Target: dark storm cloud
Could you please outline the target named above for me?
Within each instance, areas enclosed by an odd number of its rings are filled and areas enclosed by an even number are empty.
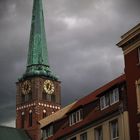
[[[62,100],[63,106],[86,95],[97,88],[123,73],[124,68],[122,51],[114,45],[120,40],[120,36],[134,26],[140,21],[139,15],[140,11],[139,6],[140,4],[140,0],[107,0],[60,0],[62,1],[54,0],[44,0],[44,10],[49,56],[49,62],[54,72],[59,76],[62,83]],[[1,47],[0,56],[0,124],[10,124],[10,120],[15,120],[15,97],[16,89],[15,82],[21,77],[25,70],[27,56],[27,52],[29,39],[32,4],[32,0],[0,0],[0,49]]]

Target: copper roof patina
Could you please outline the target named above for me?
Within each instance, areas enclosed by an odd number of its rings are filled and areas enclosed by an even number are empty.
[[[23,77],[40,75],[43,76],[47,76],[47,77],[52,79],[57,80],[57,78],[50,68],[48,61],[48,55],[46,39],[45,28],[44,24],[44,20],[43,9],[42,0],[34,0],[34,2],[32,14],[32,19],[30,35],[29,48],[28,52],[27,67],[26,71]]]

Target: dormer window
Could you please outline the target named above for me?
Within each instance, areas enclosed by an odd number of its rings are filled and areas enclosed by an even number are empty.
[[[79,122],[83,119],[83,111],[84,110],[80,109],[76,111],[71,114],[70,114],[69,118],[69,122],[70,126],[75,124]]]
[[[119,90],[120,89],[116,88],[114,89],[108,93],[107,92],[104,96],[100,97],[100,109],[102,110],[110,106],[111,105],[115,104],[115,103],[119,102]]]
[[[109,94],[107,94],[103,96],[100,98],[100,106],[101,110],[107,108],[109,105]]]
[[[110,103],[111,105],[119,101],[119,92],[118,88],[115,88],[110,94]]]

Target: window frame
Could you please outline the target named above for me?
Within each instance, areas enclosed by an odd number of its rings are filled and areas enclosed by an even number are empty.
[[[85,133],[80,134],[80,140],[88,140],[87,136],[87,132],[83,132]]]
[[[100,106],[100,110],[103,110],[116,103],[120,101],[120,92],[119,87],[115,87],[117,88],[114,88],[108,92],[107,92],[102,96],[99,98]]]
[[[83,109],[80,109],[74,112],[69,115],[69,125],[71,126],[83,120]]]
[[[45,110],[43,110],[43,113],[42,118],[48,117],[47,116],[47,111]]]
[[[117,119],[113,120],[110,122],[110,138],[111,138],[111,140],[119,140],[119,123],[118,123],[118,120]],[[115,124],[116,126],[115,126],[115,130],[116,132],[115,132],[115,137],[113,136],[114,135],[114,130],[111,130],[114,129],[113,127],[114,127],[113,125],[114,123],[117,123]],[[117,126],[117,129],[116,129],[116,126]],[[116,124],[117,124],[117,125]]]
[[[108,107],[109,107],[109,94],[108,93],[104,95],[105,96],[100,97],[100,109],[102,110]],[[103,102],[102,103],[102,101],[103,101]]]
[[[31,100],[32,100],[32,92],[31,92],[27,94],[22,94],[22,98],[21,96],[22,100],[23,104],[25,102],[27,102]]]
[[[33,123],[33,114],[31,109],[29,112],[29,127],[32,127]]]
[[[23,111],[21,114],[21,128],[24,128],[25,124],[25,113]]]
[[[103,140],[103,130],[102,126],[97,126],[99,127],[94,128],[94,132],[95,140]],[[101,130],[101,136],[98,135],[98,139],[97,137],[97,133],[100,134],[98,130]]]
[[[53,94],[47,94],[46,92],[42,92],[42,99],[50,102],[56,102],[56,96],[53,92]]]
[[[110,105],[112,105],[118,102],[119,102],[119,90],[120,89],[117,88],[113,89],[110,93]],[[113,96],[113,101],[112,99]],[[112,97],[111,98],[111,96],[112,96]]]

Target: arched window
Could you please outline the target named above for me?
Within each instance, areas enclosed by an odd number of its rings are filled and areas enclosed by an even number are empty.
[[[46,110],[43,110],[43,117],[44,119],[47,115],[47,114]]]
[[[21,117],[21,128],[24,128],[24,126],[25,114],[26,113],[22,112]]]
[[[30,110],[29,113],[29,125],[31,128],[32,124],[32,110]]]

